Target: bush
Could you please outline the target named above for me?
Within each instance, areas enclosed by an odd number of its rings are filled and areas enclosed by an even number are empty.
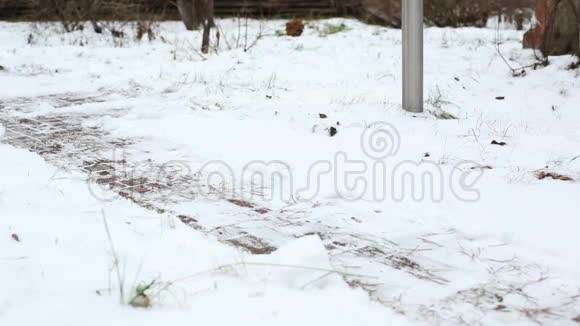
[[[450,26],[454,27],[465,26],[484,26],[490,16],[504,16],[507,20],[512,21],[523,28],[523,22],[527,19],[531,18],[532,10],[535,5],[535,0],[425,0],[425,16],[427,21],[437,26]],[[384,24],[399,27],[401,26],[401,0],[363,0],[363,10],[367,18],[373,21]]]
[[[164,8],[158,9],[149,3],[135,0],[27,0],[27,5],[29,9],[28,19],[39,22],[48,21],[57,21],[62,27],[62,32],[69,33],[92,29],[95,33],[110,37],[116,46],[124,45],[128,37],[134,37],[137,41],[146,37],[150,41],[154,40],[157,35],[156,31],[160,22],[164,17]],[[84,45],[86,40],[80,40],[77,44]]]

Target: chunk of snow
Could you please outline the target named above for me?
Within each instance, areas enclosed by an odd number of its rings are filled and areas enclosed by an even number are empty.
[[[309,289],[314,288],[318,289],[337,288],[342,288],[346,287],[344,280],[340,277],[339,273],[330,263],[329,257],[324,245],[318,236],[307,236],[291,242],[280,248],[269,256],[263,256],[253,260],[258,264],[252,270],[256,277],[266,281],[281,284],[290,288],[301,289]]]

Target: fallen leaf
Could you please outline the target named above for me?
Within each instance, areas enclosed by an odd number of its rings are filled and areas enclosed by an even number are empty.
[[[338,133],[338,130],[334,127],[330,127],[329,132],[330,136],[333,137]]]
[[[498,142],[495,140],[494,139],[491,143],[491,145],[495,145],[502,146],[502,147],[507,145],[507,143],[505,142]]]
[[[543,180],[547,178],[550,178],[554,180],[567,181],[574,181],[574,179],[568,176],[563,175],[551,172],[549,172],[541,171],[536,175],[539,180]]]

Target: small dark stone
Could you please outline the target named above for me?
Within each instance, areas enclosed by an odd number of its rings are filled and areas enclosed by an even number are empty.
[[[12,239],[18,242],[22,242],[21,241],[19,237],[16,233],[15,233],[11,235]]]
[[[496,100],[505,100],[505,96],[498,96],[497,98],[496,96]]]
[[[103,32],[103,28],[99,25],[97,23],[93,23],[93,28],[95,33],[98,34],[102,34]]]
[[[329,117],[325,114],[321,113],[319,113],[319,117],[322,119],[325,119]]]
[[[333,137],[338,133],[338,130],[334,127],[330,127],[329,132],[330,136]]]

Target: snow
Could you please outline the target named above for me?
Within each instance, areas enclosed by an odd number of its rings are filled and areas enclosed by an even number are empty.
[[[204,57],[196,52],[200,39],[176,22],[162,23],[157,41],[127,41],[120,46],[87,30],[71,34],[56,33],[57,26],[0,22],[0,100],[0,125],[6,116],[33,119],[51,114],[84,115],[81,127],[105,129],[110,137],[139,140],[120,154],[134,160],[177,161],[196,171],[212,160],[227,163],[225,189],[248,196],[250,182],[242,177],[245,165],[257,161],[281,161],[291,168],[293,191],[306,186],[312,164],[327,160],[337,170],[336,152],[372,166],[376,161],[361,149],[361,134],[375,122],[383,121],[395,127],[401,141],[397,154],[386,159],[388,176],[403,162],[422,162],[444,177],[441,201],[411,199],[375,201],[370,190],[354,202],[341,197],[356,197],[356,192],[331,174],[323,175],[314,199],[250,196],[250,201],[273,212],[257,218],[245,208],[207,198],[165,204],[163,208],[194,216],[208,229],[229,225],[244,225],[251,234],[261,234],[278,248],[269,255],[253,255],[185,225],[169,213],[157,213],[125,200],[101,201],[87,184],[85,174],[9,144],[10,127],[1,127],[0,166],[0,324],[161,324],[321,324],[343,325],[387,323],[392,324],[472,323],[567,324],[580,313],[578,300],[580,265],[577,203],[580,193],[578,183],[536,178],[535,171],[544,170],[580,179],[580,81],[578,70],[567,70],[571,57],[550,58],[550,65],[514,78],[495,50],[495,28],[425,29],[427,110],[436,111],[438,105],[459,119],[441,121],[429,113],[414,116],[401,110],[401,31],[340,19],[310,22],[304,35],[298,38],[273,36],[284,27],[284,21],[250,22],[250,41],[263,25],[265,35],[251,49],[229,48],[238,32],[236,19],[220,20],[222,38],[219,52]],[[416,261],[445,281],[437,284],[407,274],[380,259],[348,255],[360,248],[328,249],[333,242],[347,241],[344,232],[366,239],[388,239],[382,245]],[[119,303],[119,289],[114,266],[115,256],[107,236],[105,220],[124,276],[127,294],[139,283],[157,281],[151,309],[138,309]],[[474,186],[480,197],[474,202],[457,197],[450,180],[464,162],[489,167]],[[521,49],[522,31],[500,30],[501,51],[514,67],[534,61],[533,51]],[[65,106],[38,96],[64,94],[99,95],[102,101]],[[349,287],[347,274],[363,275],[380,286],[371,294]],[[322,37],[315,27],[345,22],[349,30]],[[497,312],[499,305],[489,293],[501,294],[509,312]],[[284,170],[282,166],[256,167],[251,171]],[[368,170],[362,174],[369,183],[378,179]],[[29,98],[28,104],[17,106],[15,98]],[[328,129],[333,126],[339,130],[335,137],[329,137]],[[216,171],[224,166],[209,165],[204,172]],[[489,145],[492,140],[507,142],[506,146]],[[526,295],[509,291],[522,287]],[[548,306],[554,314],[538,312]],[[435,104],[438,93],[444,101]]]
[[[4,172],[0,190],[2,225],[0,268],[2,295],[0,299],[0,321],[28,325],[41,322],[98,325],[104,322],[119,325],[141,323],[154,325],[164,321],[183,326],[194,321],[218,325],[229,323],[277,323],[288,325],[316,320],[326,320],[345,325],[376,320],[400,320],[377,304],[369,303],[367,296],[360,290],[351,290],[338,278],[328,278],[306,290],[300,287],[319,277],[321,273],[310,270],[291,271],[274,265],[279,264],[331,269],[326,252],[316,238],[303,238],[282,248],[271,257],[256,259],[195,232],[185,226],[122,202],[105,205],[90,196],[83,180],[76,176],[60,172],[46,164],[36,155],[4,145],[0,145],[0,167]],[[126,274],[127,287],[162,276],[165,282],[208,270],[212,272],[178,282],[169,288],[160,307],[150,312],[134,310],[118,304],[116,289],[110,295],[107,288],[114,276],[110,270],[113,260],[103,223],[101,209],[105,211],[117,254]],[[219,266],[231,264],[249,264],[253,262],[265,265],[261,267],[238,267],[220,270]],[[345,313],[350,309],[357,309],[362,315]],[[14,241],[9,234],[17,234],[21,242]]]

